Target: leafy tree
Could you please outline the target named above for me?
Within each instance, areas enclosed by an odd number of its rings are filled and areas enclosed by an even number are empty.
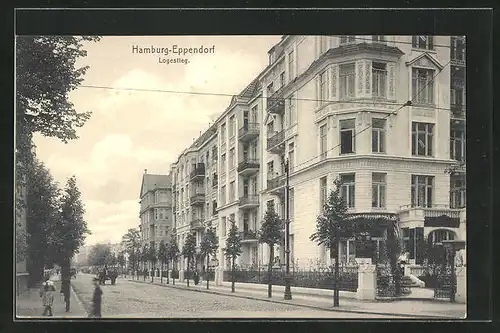
[[[219,246],[218,242],[218,238],[216,234],[215,228],[212,227],[207,229],[203,235],[200,245],[200,253],[202,257],[202,262],[205,257],[206,259],[206,267],[205,272],[207,284],[207,289],[209,289],[209,277],[210,255],[215,256],[217,250]]]
[[[60,218],[59,207],[60,204],[59,199],[61,192],[57,184],[50,173],[49,169],[41,162],[34,157],[27,179],[26,216],[26,231],[28,235],[27,241],[28,255],[29,260],[27,266],[30,277],[30,285],[39,281],[43,278],[44,265],[57,259],[50,255],[54,253],[49,245],[57,225]]]
[[[348,215],[347,216],[348,207],[340,192],[341,188],[341,181],[335,178],[334,187],[330,193],[327,201],[324,206],[322,214],[317,217],[316,231],[310,236],[311,240],[330,249],[330,256],[335,258],[334,285],[334,306],[339,306],[339,260],[338,251],[340,239],[343,237],[351,237],[353,233],[349,226],[347,219]]]
[[[155,242],[151,242],[150,246],[149,247],[148,258],[149,262],[151,262],[152,273],[151,274],[151,282],[154,282],[155,271],[156,267],[157,257],[157,251]]]
[[[187,259],[187,286],[189,287],[190,268],[192,261],[193,261],[196,254],[196,236],[194,232],[191,232],[187,235],[185,243],[183,247],[182,252],[183,257]]]
[[[117,256],[117,260],[118,264],[121,269],[122,275],[124,271],[124,267],[126,263],[125,256],[125,255],[124,251],[120,251]]]
[[[168,261],[167,249],[167,245],[165,244],[164,240],[161,240],[158,250],[158,259],[160,262],[161,269],[161,273],[160,275],[161,281],[159,282],[163,283],[163,272],[165,263],[169,262]],[[168,276],[168,272],[167,274],[167,285],[169,280]],[[167,266],[167,273],[168,271],[168,264]]]
[[[147,243],[145,243],[142,248],[141,256],[141,260],[143,264],[143,278],[145,282],[147,269],[147,264],[149,260],[149,247]]]
[[[129,262],[131,266],[132,271],[138,276],[137,272],[139,268],[140,257],[141,243],[141,239],[139,231],[136,229],[130,228],[126,234],[122,236],[122,242],[129,257]]]
[[[274,255],[274,247],[281,242],[283,235],[282,229],[283,225],[283,221],[278,215],[275,211],[273,202],[267,202],[267,209],[265,213],[264,220],[261,224],[261,227],[259,233],[259,242],[267,244],[269,247],[268,279],[268,298],[272,297],[272,270]]]
[[[101,267],[107,265],[110,261],[112,254],[110,246],[106,244],[95,244],[90,250],[88,258],[89,262],[90,265],[95,266]]]
[[[175,273],[177,270],[177,262],[180,252],[176,236],[172,234],[171,239],[167,253],[168,257],[168,261],[172,262],[172,282],[175,286]]]
[[[60,215],[55,226],[55,230],[51,233],[52,239],[48,242],[50,247],[54,252],[55,262],[61,266],[61,281],[70,280],[70,263],[71,259],[77,251],[84,243],[87,234],[91,234],[84,219],[85,210],[81,198],[81,194],[76,182],[76,177],[72,176],[68,180],[61,199],[60,208]]]
[[[112,251],[110,258],[109,256],[108,265],[112,267],[116,266],[118,262],[116,254],[113,252]]]
[[[239,232],[234,219],[229,219],[230,227],[227,239],[226,240],[226,246],[223,250],[226,258],[231,260],[231,283],[232,281],[231,290],[233,292],[235,292],[235,263],[236,259],[240,256],[242,252],[241,239]]]

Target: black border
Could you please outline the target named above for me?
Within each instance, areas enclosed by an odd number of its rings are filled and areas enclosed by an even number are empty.
[[[468,39],[467,68],[467,90],[468,200],[468,319],[488,320],[492,317],[491,298],[493,294],[491,275],[492,237],[492,128],[492,11],[486,10],[338,10],[200,10],[91,10],[70,10],[16,11],[16,34],[96,34],[105,35],[256,34],[337,34],[403,34],[466,35]],[[202,320],[188,324],[184,321],[160,322],[156,320],[113,321],[104,319],[98,323],[15,323],[15,331],[34,329],[41,332],[42,325],[48,332],[60,327],[76,331],[87,332],[95,327],[106,331],[129,330],[142,330],[136,324],[149,322],[152,330],[193,329],[197,332],[206,332],[243,327],[236,322],[226,323]],[[271,330],[296,331],[323,329],[331,329],[331,321],[307,321],[305,325],[287,320],[287,323],[267,322],[240,322],[251,329],[260,330],[264,325]],[[4,158],[6,182],[2,208],[6,209],[5,220],[11,229],[12,209],[12,160]],[[10,104],[3,110],[1,123],[6,127],[2,133],[5,137],[2,141],[3,152],[12,157],[13,151],[12,111],[14,104]],[[420,330],[441,331],[449,326],[455,331],[471,331],[470,323],[459,325],[455,323],[394,323],[399,332],[403,326],[416,326]],[[4,53],[12,56],[11,61],[4,61],[3,78],[10,78],[13,60],[13,31],[7,33],[8,43],[4,44]],[[10,300],[12,279],[3,284],[4,301],[2,305],[7,307],[0,313],[5,314],[5,322],[11,322],[12,304]],[[391,331],[390,324],[375,322],[357,322],[364,330],[371,331],[381,326],[385,332]],[[12,244],[12,228],[9,232],[0,233],[4,244]],[[4,24],[12,26],[15,13],[11,12]],[[5,263],[8,268],[13,254],[7,250]],[[5,101],[14,93],[4,92]]]

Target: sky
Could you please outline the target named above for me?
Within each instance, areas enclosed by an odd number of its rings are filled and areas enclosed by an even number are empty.
[[[86,212],[85,218],[92,234],[87,236],[86,246],[104,242],[119,242],[128,229],[139,227],[139,200],[141,181],[145,168],[149,173],[167,174],[181,151],[190,145],[229,105],[231,97],[207,95],[135,91],[122,90],[126,88],[226,94],[238,94],[267,66],[268,60],[267,52],[282,36],[154,36],[114,37],[108,36],[102,38],[99,42],[86,44],[87,56],[77,61],[77,66],[90,66],[81,85],[109,87],[116,89],[101,89],[81,87],[70,93],[70,99],[78,112],[92,111],[92,116],[82,128],[77,129],[78,139],[65,144],[57,139],[35,135],[38,156],[46,165],[62,188],[69,176],[76,175]],[[190,63],[159,63],[159,55],[132,53],[133,46],[171,48],[175,45],[181,48],[216,46],[212,54],[195,54],[179,56],[170,54],[161,58],[169,59],[186,58]]]

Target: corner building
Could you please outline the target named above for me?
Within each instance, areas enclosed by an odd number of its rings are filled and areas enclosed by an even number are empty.
[[[399,219],[405,245],[410,255],[410,262],[421,263],[419,243],[425,240],[436,242],[447,239],[465,239],[465,112],[465,37],[433,36],[285,36],[269,52],[269,64],[240,95],[234,97],[230,105],[216,121],[218,161],[217,207],[212,221],[217,221],[220,247],[224,247],[228,221],[234,218],[242,233],[244,251],[237,264],[242,266],[268,263],[267,245],[259,245],[252,230],[258,230],[268,202],[272,200],[279,215],[285,217],[285,184],[284,163],[288,160],[290,168],[290,240],[291,258],[296,266],[306,268],[318,261],[328,264],[330,259],[326,249],[309,240],[335,177],[343,180],[342,192],[351,213],[359,218],[395,216]],[[357,250],[356,242],[350,240],[341,242],[339,255],[342,262],[372,256]],[[284,264],[284,247],[277,246],[277,255]],[[220,248],[219,263],[228,268]],[[409,100],[411,105],[403,106]]]

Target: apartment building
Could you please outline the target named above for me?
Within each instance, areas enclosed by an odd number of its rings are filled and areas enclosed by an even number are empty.
[[[215,222],[217,217],[218,162],[217,129],[214,124],[196,140],[189,148],[182,152],[177,161],[171,167],[171,172],[173,176],[174,192],[173,200],[174,204],[174,219],[175,233],[181,252],[188,234],[193,231],[196,235],[196,240],[197,250],[199,250],[200,243],[206,228],[211,226],[218,227],[218,223]],[[185,258],[178,262],[178,268],[182,270],[186,269],[187,262]],[[202,263],[200,261],[197,266],[202,267]]]
[[[211,128],[213,134],[204,134],[196,141],[213,147],[218,166],[212,189],[212,220],[218,228],[220,244],[218,259],[222,267],[229,268],[222,251],[231,219],[235,220],[242,235],[243,253],[236,264],[243,266],[267,263],[269,250],[266,245],[259,245],[254,231],[258,230],[268,202],[272,202],[281,218],[285,217],[285,162],[289,164],[289,203],[291,259],[299,266],[305,267],[318,260],[328,265],[331,259],[325,248],[309,240],[335,178],[342,180],[342,194],[348,205],[351,216],[357,219],[398,219],[411,262],[419,263],[419,245],[422,240],[437,242],[447,239],[465,239],[465,37],[433,36],[284,36],[269,52],[269,64],[230,104]],[[188,175],[196,169],[194,161],[201,162],[199,148],[184,151],[174,166],[176,192],[176,227],[181,231],[186,219]],[[372,256],[353,240],[342,240],[338,253],[342,262]],[[275,248],[276,255],[284,263],[284,243]]]
[[[139,229],[140,231],[142,244],[148,244],[157,247],[162,240],[168,241],[172,228],[172,184],[171,175],[148,174],[146,169],[142,178],[140,197],[140,224]]]

